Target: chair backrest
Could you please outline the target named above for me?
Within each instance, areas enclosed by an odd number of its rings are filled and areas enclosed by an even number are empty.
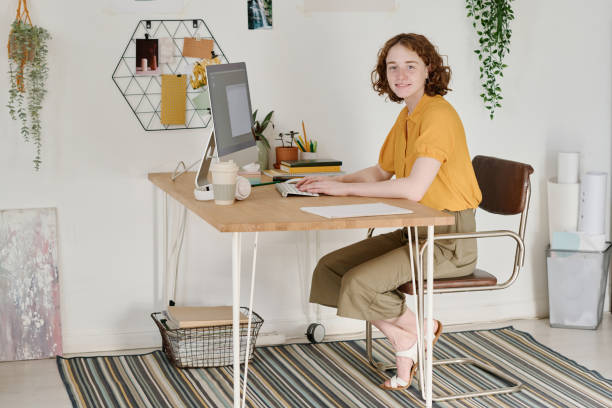
[[[524,241],[530,197],[530,176],[534,171],[531,165],[487,156],[476,156],[472,161],[473,166],[478,183],[482,193],[482,200],[479,207],[489,212],[504,215],[521,214],[518,233],[510,230],[481,231],[453,234],[443,234],[439,237],[443,239],[502,237],[512,237],[516,243],[516,249],[512,275],[504,283],[497,283],[497,278],[488,272],[477,269],[473,274],[465,276],[434,280],[434,293],[451,293],[468,291],[491,290],[503,289],[514,283],[524,262]],[[412,282],[408,282],[398,288],[404,293],[414,294],[414,286]],[[421,255],[425,248],[421,247]]]
[[[482,200],[479,207],[491,213],[506,215],[512,215],[522,213],[525,209],[529,195],[529,177],[534,171],[530,165],[518,162],[501,159],[493,157],[479,155],[474,157],[472,162],[478,183],[482,193]]]

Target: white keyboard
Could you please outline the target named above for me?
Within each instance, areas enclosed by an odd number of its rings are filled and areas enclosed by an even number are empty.
[[[319,196],[319,193],[313,193],[301,191],[296,187],[294,183],[289,183],[283,182],[281,183],[276,183],[275,186],[277,190],[283,197],[287,197],[289,195],[312,196]]]

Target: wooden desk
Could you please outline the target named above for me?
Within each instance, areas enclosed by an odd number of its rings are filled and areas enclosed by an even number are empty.
[[[433,226],[438,225],[450,225],[455,223],[453,216],[405,199],[391,199],[360,197],[334,197],[330,196],[310,197],[293,197],[283,198],[272,185],[254,187],[250,195],[247,199],[228,206],[215,205],[213,201],[196,201],[193,194],[195,173],[191,172],[183,175],[173,182],[170,173],[151,173],[147,176],[152,183],[219,231],[233,233],[232,248],[233,314],[234,380],[234,408],[240,408],[239,335],[239,315],[241,232],[319,230],[402,227],[415,227],[426,226],[428,230],[428,248],[433,247]],[[328,219],[301,211],[299,207],[373,203],[380,202],[412,210],[410,214],[332,219]],[[427,362],[425,370],[426,383],[425,388],[427,405],[431,407],[431,377],[432,347],[427,347]],[[433,328],[432,314],[433,306],[432,291],[427,291],[428,315],[428,329]],[[433,270],[433,251],[427,251],[428,270]],[[433,274],[429,274],[427,284],[429,288],[433,286]],[[431,344],[432,334],[430,329],[427,334],[427,343]],[[245,379],[248,366],[247,359],[245,365]]]
[[[147,176],[154,184],[201,218],[221,232],[289,231],[300,230],[322,230],[418,226],[454,224],[454,217],[414,202],[403,199],[388,199],[364,197],[335,197],[331,196],[309,197],[295,197],[282,198],[273,185],[253,187],[250,195],[246,200],[236,201],[234,205],[226,206],[215,205],[213,201],[196,201],[193,196],[195,173],[188,173],[178,178],[175,182],[171,182],[171,173],[151,173]],[[310,206],[321,206],[372,203],[381,202],[412,210],[412,214],[332,219],[328,219],[301,211],[299,207]]]

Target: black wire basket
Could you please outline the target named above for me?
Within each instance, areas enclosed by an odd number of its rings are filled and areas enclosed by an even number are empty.
[[[172,364],[179,368],[193,368],[227,366],[233,364],[232,324],[192,328],[170,329],[167,324],[167,316],[162,312],[157,312],[150,315],[159,329],[162,339],[162,349]],[[251,340],[247,358],[252,358],[258,333],[263,323],[263,319],[253,311],[251,326]],[[240,323],[240,364],[245,362],[248,323]],[[249,312],[248,308],[242,306],[241,312],[248,317]]]

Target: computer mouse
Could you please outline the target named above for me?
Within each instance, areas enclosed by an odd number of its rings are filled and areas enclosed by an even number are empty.
[[[285,183],[290,184],[294,184],[300,181],[302,179],[300,178],[294,178],[290,179],[286,181],[285,182]]]

